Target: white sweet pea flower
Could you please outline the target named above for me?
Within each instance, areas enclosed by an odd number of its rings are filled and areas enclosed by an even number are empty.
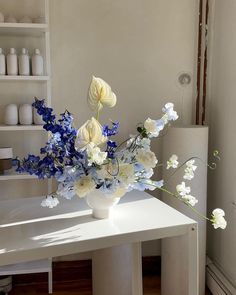
[[[159,128],[158,130],[157,122],[156,121],[149,118],[144,122],[144,127],[146,130],[146,131],[150,137],[157,137],[159,134]]]
[[[192,170],[187,168],[185,169],[185,173],[183,177],[183,178],[187,180],[192,180],[194,178],[194,174]]]
[[[195,165],[195,160],[193,159],[194,160],[190,160],[186,162],[186,166],[192,170],[193,171],[195,171],[197,168],[196,164],[195,166],[194,163]]]
[[[93,191],[96,187],[96,183],[94,181],[91,176],[87,175],[89,176],[84,176],[79,179],[79,180],[75,182],[74,187],[74,189],[76,193],[80,198],[84,197],[89,193]]]
[[[178,115],[176,111],[174,111],[174,104],[172,103],[169,103],[165,104],[165,105],[162,110],[167,116],[168,121],[174,121],[178,119]]]
[[[213,210],[212,215],[212,220],[211,220],[214,227],[216,229],[218,228],[225,229],[227,225],[227,222],[224,217],[225,216],[225,212],[221,209],[217,208],[218,209]]]
[[[51,209],[55,207],[59,204],[59,202],[58,198],[52,196],[48,196],[41,202],[41,206],[43,207],[47,207]]]
[[[102,152],[99,147],[95,146],[96,145],[92,142],[86,146],[86,150],[88,157],[88,164],[90,167],[93,163],[98,165],[102,165],[106,159],[107,157],[107,152]]]
[[[183,177],[185,179],[190,180],[194,178],[194,172],[197,168],[197,167],[195,164],[194,166],[195,160],[188,160],[190,161],[186,162],[186,167],[184,171],[185,173]]]
[[[198,202],[198,200],[194,197],[191,195],[186,195],[182,196],[182,198],[184,201],[192,206],[195,206]]]
[[[88,94],[88,103],[91,109],[94,110],[100,111],[103,107],[103,106],[114,107],[117,101],[116,96],[112,91],[111,88],[103,79],[96,77],[93,76],[89,89]]]
[[[178,156],[174,154],[174,156],[173,154],[167,162],[167,168],[165,169],[173,168],[177,168],[179,164],[178,160]]]
[[[75,143],[76,148],[79,149],[85,148],[91,142],[98,146],[106,142],[107,138],[103,134],[101,125],[93,116],[90,121],[89,119],[85,124],[81,126],[77,132],[77,137]]]
[[[182,182],[182,183],[176,186],[176,189],[178,193],[180,196],[184,196],[189,194],[191,190],[190,187],[186,187],[185,184],[185,182]]]
[[[148,151],[142,148],[138,150],[136,155],[136,159],[139,163],[143,165],[145,169],[155,168],[155,167],[158,162],[158,161],[155,155],[156,154],[151,151]]]

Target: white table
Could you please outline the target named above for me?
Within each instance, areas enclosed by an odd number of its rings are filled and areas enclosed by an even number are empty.
[[[188,274],[188,295],[198,295],[198,257],[197,226],[196,222],[180,213],[162,202],[146,193],[134,191],[126,195],[115,208],[112,218],[108,220],[97,220],[92,217],[91,212],[83,200],[76,198],[70,201],[62,200],[61,205],[53,209],[44,208],[40,207],[41,197],[0,202],[0,266],[21,262],[41,259],[82,252],[93,251],[93,295],[142,295],[141,241],[168,238],[184,235],[188,237]]]

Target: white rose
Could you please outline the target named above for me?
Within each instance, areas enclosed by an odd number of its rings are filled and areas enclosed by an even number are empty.
[[[85,196],[96,188],[96,184],[92,178],[90,177],[92,176],[82,176],[76,183],[75,181],[74,188],[76,193],[80,198],[85,197]]]
[[[116,103],[116,95],[112,92],[111,88],[105,81],[100,78],[94,77],[93,75],[92,81],[89,88],[88,97],[88,103],[91,109],[93,110],[97,110],[97,111],[101,110],[103,106],[114,107]]]
[[[91,142],[95,144],[95,145],[99,145],[105,142],[106,142],[107,138],[103,135],[102,131],[102,127],[100,123],[93,117],[92,116],[91,120],[88,120],[85,124],[81,126],[77,132],[77,136],[75,144],[76,148],[79,149],[86,147]]]
[[[103,164],[107,157],[107,152],[102,152],[99,147],[95,146],[96,145],[92,142],[86,146],[86,150],[88,157],[88,164],[91,165],[94,163],[94,164],[101,165]]]
[[[211,220],[214,227],[216,229],[218,228],[225,229],[227,225],[227,222],[224,217],[225,216],[225,212],[221,209],[217,208],[218,209],[213,210],[212,215],[212,220]]]
[[[131,184],[135,181],[134,168],[132,164],[120,164],[118,169],[119,169],[118,175],[117,177],[123,185],[127,186]]]
[[[159,131],[156,121],[149,118],[144,122],[144,128],[145,128],[147,133],[150,134],[151,137],[157,137],[159,135]]]
[[[136,159],[139,163],[143,165],[145,169],[155,168],[156,165],[158,161],[155,155],[152,151],[148,151],[144,149],[139,149],[136,155]]]

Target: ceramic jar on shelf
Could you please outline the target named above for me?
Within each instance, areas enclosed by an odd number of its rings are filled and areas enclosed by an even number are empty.
[[[33,121],[33,112],[32,105],[30,104],[22,104],[21,106],[20,104],[19,111],[19,123],[22,125],[32,125]]]
[[[15,48],[10,48],[10,50],[7,56],[7,74],[10,75],[18,75],[18,59],[17,57]]]
[[[4,123],[7,125],[17,125],[18,123],[18,109],[16,104],[9,104],[5,107],[4,118]]]
[[[2,48],[0,48],[0,75],[6,75],[6,59],[4,54]]]

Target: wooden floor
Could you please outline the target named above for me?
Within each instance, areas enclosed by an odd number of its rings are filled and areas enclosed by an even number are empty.
[[[58,282],[54,285],[54,290],[53,294],[56,295],[92,295],[92,284],[91,280],[87,279],[84,279],[76,281]],[[47,286],[44,282],[40,284],[35,284],[19,285],[15,286],[13,290],[9,295],[44,295],[48,294],[47,291]],[[160,288],[160,277],[154,276],[145,276],[143,281],[144,285],[144,295],[161,295]],[[210,291],[206,291],[206,295],[211,295]],[[169,294],[172,295],[174,294]]]

